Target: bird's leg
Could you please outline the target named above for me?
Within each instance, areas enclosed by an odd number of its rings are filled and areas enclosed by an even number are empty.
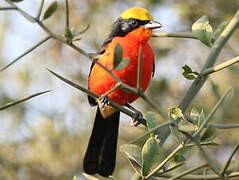
[[[136,127],[141,124],[141,123],[143,120],[143,114],[128,103],[126,103],[125,106],[127,107],[135,113],[135,117],[131,119],[133,120],[132,125]]]
[[[103,110],[103,112],[110,103],[110,100],[108,96],[103,96],[99,98],[99,108]]]

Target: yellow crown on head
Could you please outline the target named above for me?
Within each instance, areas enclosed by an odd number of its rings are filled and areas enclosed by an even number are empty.
[[[139,7],[133,7],[135,8],[131,8],[123,12],[120,16],[122,19],[128,19],[132,18],[140,20],[145,21],[153,20],[153,18],[149,12],[149,11],[143,8]]]

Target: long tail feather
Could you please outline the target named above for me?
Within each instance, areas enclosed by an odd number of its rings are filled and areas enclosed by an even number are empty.
[[[94,174],[98,173],[102,176],[106,176],[107,177],[112,174],[115,167],[115,163],[117,147],[118,128],[119,126],[119,116],[120,112],[116,112],[106,119],[103,118],[99,109],[98,107],[97,111],[93,128],[86,153],[84,159],[83,165],[84,171],[88,174]]]

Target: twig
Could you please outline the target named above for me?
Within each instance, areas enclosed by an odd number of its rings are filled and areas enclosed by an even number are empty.
[[[0,107],[0,111],[4,110],[5,109],[18,104],[25,101],[35,97],[49,92],[53,90],[47,90],[45,91],[41,91],[43,92],[36,93],[27,97],[20,99],[19,100],[8,103]]]
[[[142,46],[140,46],[139,49],[138,63],[137,72],[137,88],[138,92],[141,92],[142,88],[142,84],[141,86],[142,82]]]
[[[65,78],[49,69],[46,69],[58,78],[65,82],[66,83],[78,89],[91,96],[95,98],[99,98],[100,96],[81,86]],[[122,106],[119,105],[115,103],[110,101],[110,105],[115,108],[116,108],[120,111],[133,118],[135,117],[135,113],[132,112]],[[144,118],[143,120],[139,122],[145,126],[148,126],[146,125],[146,121]]]
[[[169,179],[169,180],[173,180],[178,179],[186,175],[191,173],[200,169],[208,166],[207,163],[203,163],[205,164],[202,164],[198,166],[187,170]]]
[[[208,155],[199,142],[192,136],[188,133],[187,132],[179,131],[182,133],[188,137],[188,138],[194,142],[201,152],[204,158],[207,162],[210,167],[215,173],[215,174],[219,175],[220,173],[219,174],[219,169],[215,164],[213,161]]]
[[[232,159],[234,155],[237,151],[239,148],[239,144],[237,144],[234,148],[230,155],[230,156],[227,161],[225,165],[220,172],[220,173],[224,178],[225,174],[225,173],[230,164]]]
[[[206,119],[200,127],[195,133],[193,136],[193,137],[197,137],[207,125],[209,121],[210,121],[212,117],[223,102],[229,93],[231,92],[232,88],[229,88],[219,100],[213,108],[211,112],[209,114]]]
[[[153,128],[141,135],[137,137],[133,140],[129,142],[131,144],[136,143],[138,141],[151,133],[156,131],[162,128],[166,127],[170,125],[172,125],[175,123],[172,121],[169,121],[162,123]]]
[[[222,179],[222,177],[217,175],[187,175],[178,179],[185,180],[211,180]],[[239,177],[239,172],[235,172],[233,173],[232,173],[226,177],[227,179],[232,178]],[[167,179],[170,178],[171,178],[171,176],[163,174],[159,175],[157,175],[158,177]]]
[[[197,39],[197,37],[196,37],[191,33],[171,33],[161,32],[157,32],[159,33],[154,33],[153,32],[152,37],[171,37],[180,38],[184,38]]]
[[[233,18],[221,34],[218,38],[213,45],[211,50],[205,63],[201,71],[201,73],[206,69],[212,67],[215,63],[216,60],[225,44],[237,28],[239,24],[239,10],[238,10]],[[198,92],[205,82],[207,78],[202,78],[200,81],[196,80],[194,80],[194,81],[189,89],[185,95],[179,106],[182,111],[185,112]]]
[[[238,10],[235,15],[227,26],[221,34],[214,43],[208,56],[206,62],[203,67],[201,71],[202,72],[206,69],[212,67],[215,63],[216,60],[225,44],[238,27],[239,23],[239,10]],[[207,75],[205,78],[201,78],[199,81],[198,78],[195,79],[190,87],[184,96],[181,102],[180,103],[179,107],[182,111],[184,114],[190,105],[192,101],[199,91],[204,84],[207,78],[206,79]],[[162,145],[163,144],[169,135],[171,130],[167,129],[168,130],[164,132],[164,136],[165,137],[161,138]]]
[[[102,97],[108,96],[108,95],[121,87],[121,83],[117,83],[115,86],[104,94],[103,93]]]
[[[163,120],[169,119],[168,118],[168,116],[167,115],[159,104],[156,104],[143,93],[141,93],[139,94],[142,99],[146,102],[160,114]]]
[[[66,27],[69,28],[69,9],[68,0],[65,0],[66,12]]]
[[[35,45],[29,49],[19,56],[12,61],[8,64],[1,68],[0,71],[1,72],[5,70],[11,66],[11,65],[15,63],[23,57],[31,52],[45,42],[51,38],[51,36],[48,36],[46,37],[40,41]]]
[[[7,2],[12,5],[12,6],[17,8],[18,11],[25,13],[25,15],[29,17],[35,22],[47,33],[53,38],[54,38],[66,44],[74,49],[81,54],[87,57],[101,67],[109,73],[116,81],[118,83],[120,82],[122,86],[122,88],[127,90],[136,94],[138,94],[137,88],[131,87],[121,81],[113,72],[97,61],[93,61],[93,57],[88,53],[87,53],[83,50],[72,43],[67,43],[65,39],[62,37],[54,33],[49,29],[40,21],[24,11],[9,0],[4,0]],[[165,116],[160,113],[164,118],[165,119],[166,119]],[[151,103],[151,107],[153,104],[154,103]],[[153,107],[155,108],[156,106],[154,105]],[[161,111],[163,110],[159,111],[157,112],[163,112]],[[145,97],[144,99],[146,99]]]
[[[41,2],[40,6],[38,10],[38,12],[36,16],[37,17],[35,18],[39,20],[41,15],[44,3],[44,0],[41,0]]]
[[[239,124],[213,124],[211,125],[218,129],[228,129],[239,128]]]
[[[152,172],[145,177],[142,178],[144,179],[148,179],[157,173],[169,160],[173,158],[176,153],[184,147],[184,144],[180,144],[177,148],[166,157],[153,171],[152,169]]]
[[[0,10],[17,10],[17,8],[13,7],[0,7]]]
[[[239,56],[238,56],[234,58],[229,60],[214,67],[208,68],[203,71],[201,75],[203,75],[203,76],[211,74],[226,68],[232,66],[234,64],[239,62]]]
[[[80,85],[77,84],[63,77],[57,73],[56,73],[53,71],[47,68],[48,71],[58,78],[70,85],[76,88],[89,95],[95,98],[99,98],[100,96],[85,88]]]

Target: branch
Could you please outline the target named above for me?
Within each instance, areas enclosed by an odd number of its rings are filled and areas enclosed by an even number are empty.
[[[182,177],[178,179],[187,180],[211,180],[222,179],[221,176],[215,175],[187,175],[184,177]],[[239,177],[239,172],[235,172],[233,173],[232,173],[226,177],[227,179],[237,177]],[[162,175],[157,175],[157,176],[168,179],[169,178],[172,176],[166,175],[160,174]]]
[[[149,174],[145,177],[142,179],[148,179],[157,173],[169,160],[173,158],[176,153],[181,150],[184,146],[183,144],[180,144],[177,148],[166,157],[154,170],[152,170],[150,174]]]
[[[178,179],[186,175],[196,171],[200,169],[208,166],[207,163],[205,163],[203,164],[198,166],[187,170],[169,179],[169,180],[173,180]]]
[[[141,92],[142,88],[142,84],[141,86],[142,82],[142,46],[140,46],[139,49],[138,63],[137,72],[137,88],[138,92]]]
[[[27,97],[20,99],[19,100],[8,103],[0,107],[0,111],[1,111],[10,107],[16,105],[20,103],[28,100],[35,97],[49,92],[53,90],[47,90],[45,91],[41,91],[43,92],[36,93]]]
[[[49,29],[40,21],[24,11],[18,7],[13,3],[9,0],[4,0],[8,3],[14,7],[17,8],[18,11],[25,14],[25,16],[27,16],[39,25],[49,36],[58,40],[66,44],[74,49],[81,54],[87,57],[92,61],[101,67],[105,70],[115,79],[117,83],[121,83],[123,89],[127,90],[136,94],[138,94],[138,92],[136,88],[128,86],[128,85],[124,83],[110,70],[97,61],[94,61],[92,56],[88,53],[87,53],[83,50],[72,43],[68,43],[64,38],[54,33]],[[166,119],[167,117],[161,108],[158,107],[153,103],[151,101],[150,105],[159,112],[160,115],[162,115],[163,119]],[[147,101],[145,102],[149,102],[146,97],[147,96],[143,95],[143,99]]]
[[[217,39],[213,45],[211,50],[207,58],[206,62],[203,67],[201,71],[201,73],[206,69],[212,67],[215,63],[216,60],[225,44],[238,27],[239,25],[239,10],[238,10],[233,18],[221,34]],[[187,109],[190,105],[192,101],[195,97],[201,88],[204,84],[207,78],[207,76],[204,77],[206,78],[196,78],[193,82],[191,86],[186,93],[183,98],[179,106],[183,113],[185,113]],[[160,144],[163,144],[169,135],[170,134],[170,130],[168,129],[164,132],[164,136],[161,140],[162,143]]]
[[[229,93],[231,92],[232,88],[229,88],[219,100],[213,108],[211,112],[209,114],[206,119],[200,127],[193,136],[193,137],[197,137],[208,124],[208,123],[211,119],[212,117],[223,102]]]
[[[239,128],[239,124],[213,124],[211,125],[218,129],[226,129]]]
[[[152,36],[153,37],[167,37],[182,38],[197,39],[197,37],[196,37],[191,33],[172,33],[161,32],[157,33],[153,33]]]
[[[38,11],[36,18],[37,19],[39,20],[41,15],[44,3],[44,0],[41,0],[41,3],[39,8]]]
[[[68,0],[65,0],[66,12],[66,27],[69,28],[69,11]]]
[[[211,50],[205,63],[201,71],[201,74],[205,69],[210,68],[214,65],[214,64],[216,60],[225,44],[237,28],[239,24],[239,10],[238,10],[233,18],[228,25],[221,34],[218,38],[213,45]],[[185,95],[179,106],[182,110],[184,112],[185,112],[198,92],[201,88],[205,82],[207,78],[201,78],[199,81],[198,79],[194,80],[194,81],[189,89]]]
[[[17,8],[13,7],[0,7],[0,10],[17,10]]]
[[[208,68],[203,71],[201,75],[203,76],[207,76],[208,75],[216,72],[231,66],[234,64],[239,62],[239,56],[238,56],[234,58],[229,60],[214,67]]]
[[[237,151],[239,148],[239,144],[237,144],[234,148],[231,154],[230,155],[230,156],[227,161],[225,165],[222,169],[220,173],[224,178],[224,176],[226,171],[229,166],[234,155]]]
[[[45,42],[51,38],[51,36],[48,36],[46,37],[40,41],[35,45],[27,50],[22,54],[13,60],[8,64],[1,68],[0,71],[1,72],[5,70],[15,63],[23,57],[31,52]]]
[[[139,136],[133,140],[129,142],[131,144],[136,143],[138,141],[151,133],[156,131],[162,128],[167,127],[170,125],[172,125],[175,123],[172,121],[169,121],[162,123],[151,129],[143,134]]]
[[[71,86],[76,88],[85,93],[91,96],[92,97],[96,98],[96,99],[100,97],[100,96],[81,86],[65,78],[49,69],[46,69],[55,76]],[[115,103],[110,101],[110,105],[115,108],[124,113],[133,118],[135,118],[135,113],[134,113],[131,111],[130,111],[122,106],[119,105]],[[146,121],[144,118],[140,123],[146,126],[148,125],[146,125]]]
[[[208,155],[199,142],[192,136],[186,132],[180,131],[182,133],[188,137],[188,138],[194,142],[201,152],[204,158],[207,162],[207,163],[214,172],[214,173],[218,175],[220,174],[219,172],[219,168],[218,168],[210,157],[209,155],[208,157]]]

